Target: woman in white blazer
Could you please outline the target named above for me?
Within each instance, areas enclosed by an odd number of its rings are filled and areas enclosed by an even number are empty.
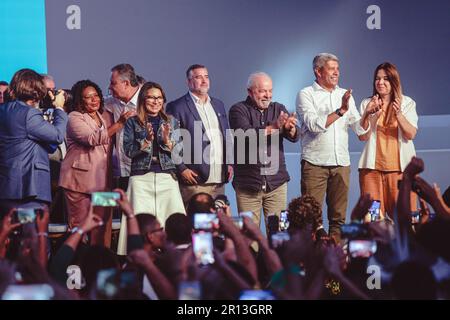
[[[368,193],[376,200],[380,201],[381,219],[388,214],[392,219],[398,193],[398,182],[402,177],[402,172],[415,154],[415,150],[413,142],[418,129],[418,118],[415,101],[409,97],[402,94],[402,90],[399,73],[395,65],[386,62],[379,65],[374,72],[373,89],[373,96],[361,101],[360,110],[362,115],[361,124],[370,124],[370,129],[365,135],[360,136],[360,140],[367,141],[359,162],[359,177],[361,194]],[[416,211],[416,197],[412,194],[411,201],[411,210]],[[366,112],[369,108],[370,112]]]

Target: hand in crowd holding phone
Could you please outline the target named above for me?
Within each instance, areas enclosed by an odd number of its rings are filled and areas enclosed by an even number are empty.
[[[36,218],[36,224],[38,233],[41,234],[47,233],[50,215],[49,211],[48,206],[45,205],[42,209],[37,209]]]
[[[0,233],[3,237],[3,235],[7,237],[14,229],[18,228],[21,224],[20,222],[13,222],[13,215],[16,214],[17,210],[16,208],[13,208],[9,210],[9,211],[4,217],[2,221],[2,227],[0,231]]]
[[[112,191],[120,194],[120,198],[117,200],[116,201],[120,208],[128,218],[132,217],[134,215],[134,211],[131,204],[128,199],[127,194],[121,189],[117,188]]]
[[[89,232],[94,229],[103,225],[103,221],[101,217],[95,214],[94,213],[94,208],[91,204],[89,211],[89,213],[84,222],[82,223],[81,228],[85,234],[86,233]]]
[[[370,195],[370,194],[366,193],[360,197],[357,203],[357,204],[352,211],[351,215],[351,219],[352,221],[356,220],[359,221],[363,220],[366,215],[368,212],[373,202],[373,200]]]
[[[251,239],[256,241],[261,244],[265,242],[268,245],[267,239],[265,238],[256,224],[249,218],[245,216],[242,217],[243,221],[244,231],[247,236]]]
[[[219,220],[219,229],[224,235],[229,237],[231,238],[238,233],[240,233],[240,231],[234,223],[230,216],[228,216],[225,212],[221,212],[221,210],[217,211],[217,216]]]

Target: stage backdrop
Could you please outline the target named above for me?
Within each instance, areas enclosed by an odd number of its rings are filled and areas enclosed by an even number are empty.
[[[10,77],[13,70],[22,66],[33,66],[42,72],[47,71],[55,77],[57,87],[67,88],[80,79],[88,78],[99,83],[106,93],[111,67],[124,62],[134,65],[138,73],[147,79],[161,83],[170,101],[186,93],[185,70],[190,64],[201,63],[208,67],[211,80],[211,95],[222,99],[227,107],[245,98],[247,77],[252,71],[266,71],[274,79],[274,100],[284,103],[290,111],[294,110],[295,97],[299,89],[313,83],[312,59],[318,52],[332,52],[340,58],[341,77],[340,86],[352,89],[357,104],[372,93],[373,70],[379,64],[387,60],[397,65],[400,72],[404,93],[416,100],[420,121],[416,144],[420,155],[426,157],[430,166],[428,178],[441,183],[444,189],[450,180],[448,170],[450,130],[448,112],[450,97],[450,58],[450,0],[419,1],[399,0],[394,1],[366,0],[319,0],[311,1],[289,0],[270,1],[254,0],[45,0],[47,60],[42,56],[45,51],[40,44],[46,38],[39,23],[44,16],[42,8],[43,0],[21,1],[22,6],[14,5],[18,2],[1,0],[0,7],[2,37],[16,39],[16,43],[2,41],[0,53],[0,77]],[[288,144],[288,164],[292,179],[289,188],[289,198],[299,194],[299,145]],[[352,181],[349,207],[353,206],[359,192],[356,164],[363,145],[352,135],[349,146],[352,153]],[[17,46],[17,33],[35,36],[19,41],[25,48]],[[4,60],[10,63],[12,57],[16,57],[15,63],[5,68]],[[25,56],[15,56],[17,52],[27,52]]]

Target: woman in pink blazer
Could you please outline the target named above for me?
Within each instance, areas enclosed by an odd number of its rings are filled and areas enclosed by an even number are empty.
[[[91,193],[98,191],[108,191],[111,186],[111,170],[112,148],[111,139],[115,133],[122,129],[127,118],[131,116],[132,112],[123,113],[118,122],[113,123],[112,115],[103,109],[104,102],[102,93],[98,85],[88,80],[78,81],[72,88],[73,99],[73,110],[69,115],[69,120],[67,128],[67,153],[62,163],[59,185],[64,188],[69,217],[69,225],[71,229],[78,226],[84,221],[88,214],[90,206]],[[111,222],[111,212],[101,207],[95,207],[93,211],[103,219],[104,225],[91,233],[91,244],[110,245]]]

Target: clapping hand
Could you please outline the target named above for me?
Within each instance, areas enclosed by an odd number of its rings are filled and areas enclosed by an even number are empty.
[[[381,112],[382,108],[382,100],[377,93],[371,99],[365,111],[368,115],[374,115],[379,116]]]
[[[279,129],[283,128],[287,121],[289,117],[288,114],[282,111],[281,112],[277,119],[275,124],[274,129]]]
[[[340,110],[342,114],[348,111],[349,107],[349,101],[352,93],[352,89],[348,89],[345,93],[342,98],[342,102]]]
[[[287,118],[284,124],[284,129],[289,132],[295,128],[297,124],[297,119],[294,112],[287,117]]]
[[[167,145],[170,143],[170,137],[171,127],[170,123],[166,123],[168,122],[162,124],[161,130],[163,142],[166,146]]]
[[[394,103],[393,101],[392,106],[394,110],[396,115],[402,114],[401,113],[400,100],[399,98],[395,98]]]
[[[145,139],[150,142],[152,142],[154,139],[154,135],[153,128],[151,123],[147,123],[146,126],[146,128],[147,134]]]

